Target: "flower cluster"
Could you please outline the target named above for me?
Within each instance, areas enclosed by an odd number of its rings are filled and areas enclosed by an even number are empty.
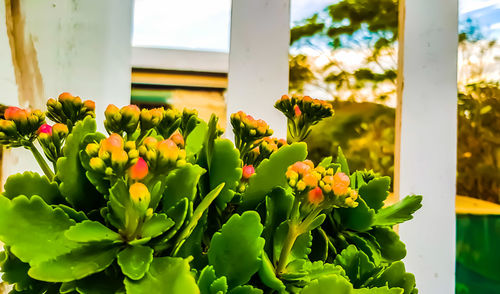
[[[62,156],[62,146],[64,141],[68,135],[69,131],[67,126],[65,124],[57,123],[52,126],[45,124],[39,127],[38,134],[38,140],[47,158],[51,162],[55,163],[60,156]]]
[[[243,159],[247,153],[256,146],[257,141],[262,139],[273,134],[273,132],[265,121],[260,119],[255,119],[251,116],[246,114],[242,111],[231,114],[230,120],[233,130],[235,137],[235,143],[236,147],[240,150],[240,155]]]
[[[89,100],[82,101],[80,97],[71,95],[71,94],[67,92],[60,94],[57,100],[52,98],[47,101],[47,117],[53,121],[57,123],[61,123],[67,125],[70,131],[77,121],[82,120],[88,116],[95,117],[95,104],[93,101]]]
[[[109,178],[123,176],[127,170],[138,161],[139,154],[134,141],[129,141],[125,142],[121,136],[113,132],[108,138],[104,139],[99,143],[91,143],[86,146],[85,151],[90,158],[89,165],[92,170],[102,174]]]
[[[286,175],[289,186],[294,190],[297,196],[307,198],[307,202],[313,205],[322,205],[326,207],[334,206],[335,207],[355,207],[359,204],[355,201],[358,196],[356,191],[350,188],[350,180],[349,176],[341,172],[336,172],[331,168],[326,169],[322,166],[314,167],[314,164],[309,160],[305,160],[291,165],[287,170]]]
[[[281,147],[287,144],[286,140],[282,139],[278,139],[273,137],[265,137],[259,142],[257,147],[255,147],[250,151],[249,151],[244,159],[246,164],[252,164],[258,166],[262,160],[268,158]]]
[[[295,141],[302,141],[308,136],[311,126],[316,124],[323,119],[332,116],[334,112],[331,104],[326,101],[312,98],[308,96],[294,96],[290,97],[285,95],[275,103],[275,107],[283,113],[288,118],[288,130],[292,140]]]
[[[183,112],[182,113],[181,122],[179,128],[182,135],[186,138],[194,129],[200,122],[200,119],[198,118],[198,114],[197,110],[184,108]]]
[[[186,164],[186,153],[184,149],[180,149],[174,140],[168,139],[159,141],[152,137],[147,137],[143,142],[141,146],[138,147],[139,154],[147,163],[151,171],[157,174],[164,174],[176,167],[182,166]]]
[[[139,119],[141,114],[141,110],[135,105],[129,105],[125,106],[120,109],[114,105],[110,103],[105,111],[105,118],[104,125],[108,133],[116,133],[120,134],[124,131],[129,135],[134,133],[137,129],[139,123]]]
[[[12,147],[26,146],[30,145],[37,136],[37,131],[45,122],[45,114],[39,110],[30,111],[16,107],[8,107],[4,113],[4,119],[0,119],[0,144]]]

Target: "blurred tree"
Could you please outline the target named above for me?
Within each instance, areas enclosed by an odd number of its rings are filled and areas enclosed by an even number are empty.
[[[395,84],[397,63],[396,52],[394,44],[397,40],[398,12],[398,2],[394,0],[341,0],[329,6],[323,11],[314,15],[291,29],[291,42],[292,48],[308,48],[325,55],[328,62],[318,69],[318,77],[321,81],[313,84],[317,87],[324,88],[325,92],[338,99],[342,96],[350,100],[357,101],[365,95],[360,89],[371,89],[370,95],[379,100],[383,101],[395,92]],[[301,93],[305,90],[303,81],[311,82],[314,78],[314,74],[308,74],[304,80],[304,66],[312,68],[316,58],[308,58],[301,53],[290,56],[290,91]],[[364,55],[359,65],[353,66],[346,62],[345,56],[335,56],[340,51],[332,51],[328,52],[327,48],[335,49],[346,48],[352,51],[354,49],[358,55]],[[298,57],[301,62],[296,62]]]
[[[458,156],[457,167],[457,193],[460,195],[465,195],[500,203],[500,90],[499,85],[485,82],[481,82],[467,85],[464,92],[459,94],[458,101],[458,147],[457,152]]]

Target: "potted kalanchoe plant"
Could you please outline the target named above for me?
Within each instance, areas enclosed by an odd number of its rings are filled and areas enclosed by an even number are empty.
[[[177,294],[338,293],[417,293],[414,276],[406,272],[402,260],[407,251],[392,226],[408,220],[421,205],[421,196],[409,196],[390,206],[384,206],[391,180],[370,171],[351,171],[340,149],[336,161],[329,157],[316,164],[307,159],[307,145],[301,141],[309,134],[311,126],[334,114],[330,103],[306,97],[284,96],[274,105],[288,117],[289,141],[270,137],[273,132],[266,123],[241,112],[233,114],[230,119],[235,137],[234,143],[221,137],[223,131],[218,127],[215,115],[207,123],[198,118],[196,111],[157,108],[149,110],[130,105],[121,108],[111,105],[105,111],[105,127],[107,135],[97,132],[93,103],[63,92],[58,98],[47,101],[47,112],[8,108],[0,122],[0,143],[8,148],[21,147],[31,150],[44,175],[28,171],[8,177],[0,201],[0,239],[4,244],[1,260],[2,279],[13,286],[11,293],[169,293]],[[56,124],[47,125],[46,117]]]

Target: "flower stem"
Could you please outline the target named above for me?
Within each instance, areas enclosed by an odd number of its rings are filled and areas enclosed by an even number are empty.
[[[32,152],[37,162],[46,176],[47,176],[50,181],[52,181],[54,177],[54,174],[40,153],[31,141],[29,145],[28,144],[28,149]]]
[[[279,275],[283,270],[286,265],[289,255],[297,238],[300,234],[301,233],[297,231],[298,227],[294,222],[290,222],[288,232],[281,251],[277,267],[276,268],[276,275]]]

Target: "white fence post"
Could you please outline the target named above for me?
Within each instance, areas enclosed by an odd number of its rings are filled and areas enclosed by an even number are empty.
[[[286,138],[286,121],[284,116],[273,107],[275,101],[288,92],[288,55],[290,36],[289,24],[290,20],[290,0],[232,0],[231,27],[227,103],[227,114],[229,118],[230,114],[242,110],[256,118],[264,119],[274,131],[274,136],[281,138]],[[232,129],[228,118],[227,130]],[[229,130],[228,135],[232,134]]]
[[[397,130],[396,173],[395,192],[401,197],[411,194],[420,194],[424,196],[423,207],[409,223],[401,225],[400,230],[401,239],[407,244],[408,255],[405,259],[407,270],[415,274],[420,293],[454,294],[455,282],[455,201],[457,121],[457,82],[458,0],[407,0],[400,7],[400,62],[399,66],[400,80],[397,115]]]
[[[0,103],[35,108],[44,107],[46,98],[57,97],[60,92],[68,92],[96,102],[98,124],[102,126],[106,104],[112,103],[123,105],[130,103],[131,57],[131,37],[133,0],[92,0],[78,1],[56,0],[47,1],[31,0],[6,0],[0,6]],[[24,170],[33,170],[31,155],[23,150],[16,149],[6,152],[3,163],[3,181],[10,174]],[[20,84],[27,85],[24,89],[30,89],[31,85],[36,85],[35,95],[26,95],[31,92],[18,89]]]

